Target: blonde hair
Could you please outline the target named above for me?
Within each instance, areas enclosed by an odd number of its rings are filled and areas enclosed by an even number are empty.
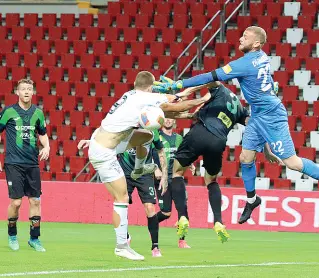
[[[28,84],[33,86],[34,84],[35,83],[31,80],[27,79],[23,79],[19,80],[17,84],[17,88],[18,88],[20,84]]]
[[[246,29],[248,31],[249,31],[253,32],[256,36],[262,47],[266,42],[267,40],[267,35],[264,29],[260,27],[256,26],[251,26]]]
[[[155,79],[152,73],[151,73],[147,71],[142,71],[137,74],[134,84],[134,87],[135,89],[146,90],[151,86],[152,86]]]

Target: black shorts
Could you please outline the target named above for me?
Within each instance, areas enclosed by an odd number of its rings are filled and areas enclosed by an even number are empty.
[[[41,187],[40,170],[38,166],[29,167],[15,164],[5,164],[4,167],[8,187],[9,199],[19,199],[25,196],[39,198],[42,193],[41,191]]]
[[[129,204],[133,204],[132,198],[132,194],[135,188],[137,188],[138,192],[140,198],[142,203],[149,203],[156,204],[156,200],[154,184],[154,180],[153,175],[146,175],[141,177],[136,180],[134,180],[130,177],[126,176],[128,194],[129,196]]]
[[[216,136],[206,129],[206,128],[201,122],[197,122],[189,131],[184,138],[175,155],[175,159],[184,167],[191,165],[199,156],[203,155],[203,166],[209,174],[213,176],[218,174],[221,168],[222,164],[222,158],[223,152],[226,146],[227,138],[223,139]]]
[[[172,211],[172,194],[171,185],[171,181],[169,181],[167,190],[163,196],[161,195],[162,191],[163,190],[159,190],[159,186],[160,180],[155,179],[155,187],[158,201],[160,209],[162,212],[166,212],[167,213]]]

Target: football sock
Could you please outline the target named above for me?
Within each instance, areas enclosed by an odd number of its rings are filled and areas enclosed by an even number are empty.
[[[303,165],[303,170],[302,168],[301,172],[317,180],[319,180],[319,166],[312,161],[308,159],[304,158],[301,158]]]
[[[157,214],[158,221],[159,223],[169,218],[171,216],[168,216],[164,214],[163,214],[160,210]]]
[[[159,226],[159,222],[157,216],[157,214],[154,215],[154,216],[146,218],[148,219],[148,229],[151,236],[152,244],[152,250],[156,247],[158,247],[158,242]]]
[[[172,198],[175,204],[176,209],[178,213],[178,218],[179,220],[181,216],[185,216],[188,220],[187,202],[186,197],[186,188],[185,183],[183,177],[176,177],[172,179],[171,189],[172,191]]]
[[[152,142],[148,143],[147,143],[142,146],[137,147],[136,150],[135,163],[134,168],[135,170],[142,169],[148,156],[148,155],[150,148]],[[145,156],[143,155],[144,153],[145,155]]]
[[[16,226],[18,218],[17,217],[15,218],[9,218],[8,221],[8,235],[11,236],[16,236],[17,234],[17,224]]]
[[[128,212],[128,204],[126,203],[114,203],[113,206],[114,211],[113,212],[113,216],[114,228],[116,235],[116,241],[118,245],[125,244],[127,243],[128,220],[127,218]],[[117,227],[116,228],[117,216],[119,216],[120,220]]]
[[[255,186],[256,172],[256,168],[255,161],[253,161],[249,163],[241,163],[242,171],[242,177],[248,198],[252,198],[255,194]]]
[[[30,222],[30,236],[31,240],[33,240],[38,239],[38,238],[40,235],[40,226],[41,216],[33,216],[29,218]]]
[[[215,181],[214,181],[207,186],[209,195],[209,200],[214,216],[214,223],[218,222],[222,223],[221,205],[222,201],[222,197],[220,188],[217,182]]]

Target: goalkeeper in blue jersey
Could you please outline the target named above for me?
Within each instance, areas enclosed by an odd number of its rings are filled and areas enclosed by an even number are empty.
[[[244,56],[231,62],[227,65],[214,71],[171,83],[169,82],[155,82],[153,89],[163,92],[171,90],[177,90],[209,83],[213,81],[224,81],[237,78],[246,100],[251,106],[251,116],[243,136],[242,146],[243,146],[240,158],[242,169],[242,176],[247,194],[247,202],[244,210],[238,222],[241,224],[246,222],[250,217],[254,209],[261,204],[261,198],[255,194],[255,183],[256,173],[255,158],[256,152],[261,152],[266,142],[266,150],[274,154],[274,161],[278,161],[275,157],[279,157],[288,168],[301,172],[315,179],[319,180],[319,166],[312,161],[305,158],[301,158],[296,155],[294,145],[289,130],[287,112],[284,106],[274,92],[274,83],[270,73],[270,64],[269,59],[262,48],[266,41],[267,37],[266,32],[262,28],[254,26],[249,26],[244,32],[240,40],[239,50],[243,52]]]

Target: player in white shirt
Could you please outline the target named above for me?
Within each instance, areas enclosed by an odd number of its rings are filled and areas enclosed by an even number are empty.
[[[136,179],[142,175],[154,172],[156,168],[155,164],[145,164],[148,152],[153,139],[153,135],[150,131],[142,129],[138,129],[140,111],[144,106],[151,105],[159,107],[165,112],[181,112],[186,111],[209,100],[211,96],[207,94],[203,98],[172,103],[179,98],[178,96],[152,93],[152,87],[155,80],[154,76],[150,72],[142,71],[136,77],[134,84],[134,90],[125,93],[111,108],[108,114],[102,121],[101,125],[92,135],[91,140],[83,140],[79,142],[78,148],[90,147],[88,153],[90,161],[108,190],[114,199],[113,223],[116,234],[116,238],[117,244],[115,250],[115,255],[134,260],[144,260],[144,257],[130,248],[127,242],[128,214],[128,196],[126,180],[122,169],[117,159],[117,154],[123,152],[127,149],[136,148],[136,153],[135,168],[132,174],[132,178]],[[167,170],[161,181],[162,194],[164,194],[167,188]]]

